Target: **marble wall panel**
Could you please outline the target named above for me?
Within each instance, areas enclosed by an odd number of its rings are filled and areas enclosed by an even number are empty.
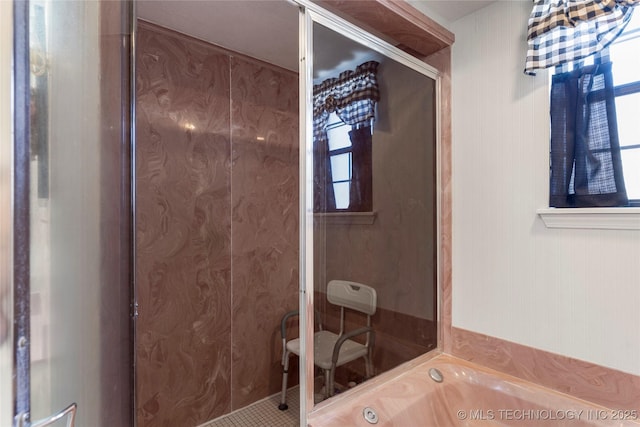
[[[137,325],[137,418],[139,426],[193,426],[230,411],[231,281],[231,240],[229,68],[229,55],[189,38],[141,23],[138,34],[137,73],[136,251],[136,275],[139,309]]]
[[[455,38],[454,34],[415,8],[408,2],[381,0],[317,0],[320,5],[342,16],[346,17],[357,25],[385,39],[391,38],[400,47],[419,57],[432,54],[453,44]]]
[[[137,398],[137,417],[139,426],[195,426],[277,392],[281,386],[279,323],[284,312],[298,308],[298,75],[146,23],[141,23],[138,41],[137,146],[137,261],[136,276],[139,296]]]
[[[635,375],[576,359],[470,331],[453,327],[451,331],[452,353],[455,356],[560,392],[610,408],[640,410],[640,376]]]
[[[237,409],[279,391],[281,386],[281,361],[280,320],[285,313],[298,308],[298,175],[298,80],[296,74],[240,58],[233,58],[231,62],[232,140],[232,286],[233,290],[232,315],[232,408]]]
[[[451,353],[452,297],[452,182],[452,133],[451,104],[451,46],[422,59],[428,64],[437,69],[440,74],[440,152],[438,161],[439,169],[439,202],[439,215],[440,239],[439,243],[440,257],[438,267],[439,273],[440,294],[438,304],[440,314],[439,319],[438,342],[444,352]]]

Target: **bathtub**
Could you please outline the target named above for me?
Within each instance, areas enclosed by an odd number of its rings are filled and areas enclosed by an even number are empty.
[[[515,378],[445,354],[440,354],[425,361],[417,362],[400,368],[402,374],[387,373],[343,394],[318,405],[310,416],[308,425],[312,427],[370,427],[374,425],[382,427],[515,426],[521,427],[568,426],[640,426],[640,402],[633,408],[623,408],[609,409]],[[441,374],[443,381],[438,383],[429,376],[431,368],[437,369]]]

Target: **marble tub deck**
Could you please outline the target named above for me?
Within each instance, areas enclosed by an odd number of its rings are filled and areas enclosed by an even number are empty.
[[[360,386],[357,393],[350,391],[335,399],[321,403],[309,418],[309,426],[316,427],[343,425],[368,427],[372,425],[364,419],[363,412],[370,407],[377,415],[377,426],[400,426],[404,427],[433,426],[476,426],[485,425],[529,427],[538,426],[640,426],[640,401],[633,407],[607,408],[552,390],[446,354],[439,354],[434,357],[427,355],[401,367],[402,373],[393,378],[389,375],[384,375]],[[445,379],[442,383],[437,383],[429,377],[430,368],[437,368]]]

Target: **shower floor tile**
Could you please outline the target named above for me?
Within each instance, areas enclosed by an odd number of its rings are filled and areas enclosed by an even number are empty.
[[[279,411],[278,406],[280,399],[280,393],[278,393],[226,415],[203,424],[198,427],[299,427],[299,386],[295,386],[287,391],[287,401],[289,408],[285,411]]]

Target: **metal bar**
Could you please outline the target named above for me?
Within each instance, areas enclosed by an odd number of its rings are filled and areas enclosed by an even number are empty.
[[[30,427],[44,427],[52,425],[63,418],[68,416],[67,423],[66,422],[67,427],[75,427],[75,418],[77,410],[77,403],[72,403],[71,405],[56,414],[44,419],[30,425]]]
[[[640,92],[640,81],[636,81],[636,82],[629,83],[617,86],[614,89],[614,94],[616,97],[621,96],[628,95]]]
[[[30,193],[29,176],[30,104],[29,35],[29,0],[15,0],[13,6],[14,27],[13,31],[14,41],[13,61],[14,139],[13,143],[14,157],[13,213],[13,248],[14,260],[13,264],[14,296],[14,371],[15,381],[14,424],[25,423],[29,426],[30,408],[30,261],[29,255],[30,247],[30,221],[29,198]]]
[[[128,191],[129,199],[129,245],[128,249],[129,257],[129,269],[128,273],[130,286],[130,335],[132,344],[130,352],[131,398],[131,426],[136,427],[137,423],[136,412],[137,408],[136,375],[136,345],[137,340],[136,329],[138,313],[137,290],[137,285],[135,277],[136,265],[136,145],[136,70],[137,54],[136,50],[137,24],[137,5],[136,0],[128,0],[128,17],[129,21],[125,23],[129,32],[128,60],[129,74],[128,98],[130,106],[129,111],[129,123],[128,136],[123,134],[123,138],[127,136],[129,143],[129,160],[128,164],[129,170],[122,173],[128,173],[130,178]]]
[[[314,318],[313,297],[314,261],[313,248],[313,144],[312,139],[313,131],[312,114],[308,107],[312,105],[312,99],[313,79],[312,75],[313,53],[313,31],[311,17],[306,9],[300,6],[299,20],[299,100],[300,148],[299,152],[300,178],[300,200],[299,205],[300,211],[299,288],[299,300],[300,362],[299,366],[300,388],[300,426],[306,426],[308,415],[313,407],[313,374],[314,370],[313,349]]]

